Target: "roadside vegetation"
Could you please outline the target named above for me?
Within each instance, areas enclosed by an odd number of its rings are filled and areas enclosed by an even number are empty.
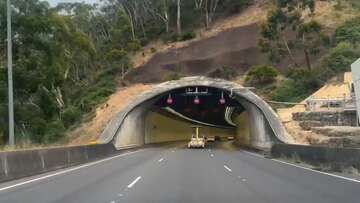
[[[354,61],[360,57],[360,17],[356,17],[344,23],[333,32],[326,31],[322,24],[314,19],[315,4],[315,0],[305,1],[285,0],[277,0],[274,9],[268,13],[268,20],[261,25],[261,38],[258,42],[259,47],[264,53],[268,55],[270,62],[275,63],[280,62],[285,56],[291,60],[291,64],[286,70],[282,72],[282,76],[265,85],[263,81],[258,80],[254,85],[259,89],[257,91],[265,97],[272,100],[288,102],[300,102],[320,87],[327,81],[334,76],[350,70],[350,66]],[[255,71],[257,75],[259,67],[255,66],[250,69],[247,74],[246,80],[248,83],[253,76]],[[356,5],[350,0],[346,0],[342,1],[338,0],[335,6],[344,5]],[[300,66],[298,62],[299,58],[305,58],[305,66]],[[302,57],[294,57],[300,53],[304,53]]]

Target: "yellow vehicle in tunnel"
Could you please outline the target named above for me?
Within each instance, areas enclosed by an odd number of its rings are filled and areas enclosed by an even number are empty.
[[[204,148],[205,146],[205,142],[206,144],[205,138],[204,136],[200,136],[199,132],[200,126],[192,126],[192,127],[195,131],[194,135],[193,133],[190,141],[188,144],[188,148]]]

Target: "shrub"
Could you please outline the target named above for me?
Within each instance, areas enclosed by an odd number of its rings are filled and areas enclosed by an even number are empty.
[[[360,43],[360,17],[356,18],[346,22],[341,26],[336,29],[334,37],[336,42],[338,43],[341,42],[347,42],[352,44],[356,44]]]
[[[257,84],[261,85],[262,84],[267,84],[272,82],[275,81],[275,80],[279,73],[275,67],[268,65],[259,65],[257,66],[253,66],[247,74],[245,80],[248,83],[253,84]]]
[[[177,80],[178,80],[182,77],[184,76],[180,73],[176,72],[169,72],[171,73],[167,73],[163,78],[164,81]]]
[[[52,143],[59,140],[63,138],[65,134],[65,130],[66,130],[63,124],[60,120],[56,120],[51,122],[46,125],[46,131],[44,136],[42,139],[42,143]]]
[[[38,117],[32,118],[29,122],[30,127],[32,136],[30,136],[30,139],[34,142],[38,143],[42,143],[43,138],[45,133],[46,133],[46,120],[43,119]]]
[[[185,33],[181,36],[181,40],[183,41],[195,38],[196,37],[196,33],[192,31],[190,31]]]
[[[157,49],[153,47],[152,46],[150,50],[151,52],[152,53],[153,53],[157,52]]]
[[[276,101],[289,102],[299,102],[305,98],[307,97],[307,96],[310,92],[306,87],[298,83],[291,79],[290,79],[282,82],[278,88],[274,91],[271,97],[272,99]]]
[[[62,120],[66,128],[74,124],[81,116],[81,112],[77,107],[73,106],[68,106],[62,113]]]
[[[341,42],[343,43],[339,43],[336,47],[332,49],[321,59],[321,63],[323,67],[330,69],[332,72],[337,73],[346,71],[350,70],[350,65],[356,60],[360,57],[360,53],[358,49],[356,49],[347,42]]]
[[[178,41],[178,35],[175,33],[166,33],[168,34],[164,34],[162,37],[162,40],[165,42],[174,42]]]
[[[237,13],[243,9],[244,8],[250,5],[255,1],[253,0],[225,0],[221,2],[224,10],[230,13],[230,14]]]
[[[128,49],[131,51],[135,52],[141,49],[141,42],[138,40],[134,40],[130,42],[127,44]]]
[[[208,74],[209,77],[217,78],[221,78],[225,79],[230,80],[234,78],[238,75],[237,71],[235,69],[231,67],[223,66],[225,67],[218,68]]]

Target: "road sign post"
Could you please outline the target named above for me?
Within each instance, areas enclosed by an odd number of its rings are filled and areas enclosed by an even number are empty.
[[[357,126],[359,125],[359,121],[360,103],[360,59],[356,60],[351,66],[352,76],[353,83],[355,95],[356,115],[357,117],[357,123],[356,121]]]
[[[15,142],[14,137],[14,114],[13,93],[13,83],[12,62],[12,47],[11,26],[11,5],[10,0],[7,0],[7,48],[8,54],[7,52],[8,66],[8,100],[9,120],[9,144],[10,146],[14,146]]]

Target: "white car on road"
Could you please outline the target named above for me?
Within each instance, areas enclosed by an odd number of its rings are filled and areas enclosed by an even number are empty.
[[[204,137],[205,136],[199,136],[199,127],[197,126],[193,127],[195,128],[195,134],[193,134],[191,139],[189,143],[188,144],[188,148],[204,148],[206,143],[206,141]]]

